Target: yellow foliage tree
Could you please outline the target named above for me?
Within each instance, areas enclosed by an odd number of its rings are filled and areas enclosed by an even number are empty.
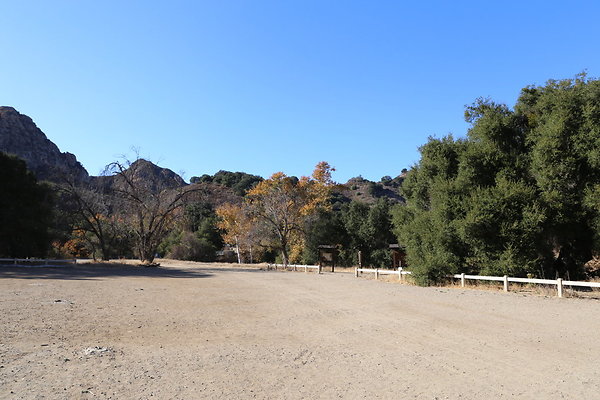
[[[252,239],[251,235],[253,226],[253,222],[252,218],[249,214],[247,208],[244,204],[235,204],[227,203],[220,206],[215,210],[220,219],[216,226],[223,231],[222,237],[224,242],[231,245],[235,245],[238,263],[242,262],[241,252],[243,252],[245,247],[248,247],[250,258],[250,262],[252,262]]]
[[[286,266],[290,259],[290,246],[302,239],[302,232],[306,218],[314,213],[320,208],[329,208],[329,200],[334,183],[331,177],[333,169],[327,162],[319,162],[316,167],[311,177],[303,177],[299,180],[289,177],[282,172],[277,172],[267,179],[257,184],[253,189],[249,190],[246,196],[246,201],[254,218],[263,223],[274,238],[278,249],[281,253],[283,262]]]

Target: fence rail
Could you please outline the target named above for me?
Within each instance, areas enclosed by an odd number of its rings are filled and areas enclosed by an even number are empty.
[[[57,266],[72,265],[76,264],[76,259],[65,259],[61,260],[51,259],[38,259],[30,258],[26,259],[14,258],[0,258],[0,265],[5,266],[15,265],[26,266],[40,266],[38,267],[47,266]]]
[[[400,267],[396,270],[380,269],[359,268],[355,268],[355,277],[359,277],[359,273],[375,273],[375,279],[379,279],[379,275],[398,275],[399,280],[403,280],[403,275],[408,275],[412,273],[409,271],[404,271],[402,267]]]
[[[448,275],[449,278],[461,279],[461,286],[464,287],[466,279],[476,280],[499,281],[503,282],[504,289],[505,293],[509,291],[509,282],[520,283],[529,283],[536,284],[555,285],[557,288],[557,293],[558,297],[563,297],[563,286],[591,287],[600,288],[600,282],[569,281],[564,281],[563,279],[559,278],[555,280],[531,278],[521,278],[504,276],[500,277],[496,276],[484,276],[460,274],[453,275]]]
[[[455,279],[461,279],[461,286],[465,287],[466,280],[475,280],[503,282],[503,288],[505,292],[509,292],[509,283],[527,283],[532,284],[555,285],[557,289],[557,293],[558,297],[563,297],[563,287],[568,286],[600,288],[600,282],[570,281],[559,278],[555,280],[548,279],[528,278],[523,278],[504,276],[490,276],[470,275],[462,274],[447,275],[448,278]],[[359,277],[359,274],[366,273],[374,273],[377,280],[380,275],[397,275],[399,280],[402,281],[404,276],[412,274],[413,273],[400,267],[396,270],[371,268],[355,268],[355,277]],[[306,273],[310,269],[315,269],[320,274],[322,269],[319,265],[304,265],[288,264],[287,266],[283,264],[268,264],[268,268],[283,268],[296,270],[303,269]]]
[[[309,269],[316,269],[319,274],[321,273],[321,266],[315,265],[307,265],[287,264],[288,265],[282,264],[267,264],[267,269],[275,268],[276,270],[279,266],[281,268],[288,269],[290,268],[296,271],[299,269],[304,269],[304,272],[308,272]]]
[[[557,293],[558,297],[563,297],[563,286],[570,286],[597,288],[600,288],[600,282],[570,281],[559,278],[555,280],[547,279],[527,278],[523,278],[503,276],[487,276],[460,274],[455,274],[453,275],[448,275],[447,278],[461,279],[461,286],[465,287],[466,280],[477,280],[503,282],[503,288],[505,292],[509,292],[509,283],[527,283],[534,284],[555,285],[557,289]],[[375,273],[375,279],[378,279],[380,275],[398,275],[400,281],[404,275],[408,275],[412,273],[409,271],[404,271],[401,267],[396,270],[377,269],[361,268],[355,268],[355,277],[359,277],[359,273]]]
[[[563,281],[562,284],[566,286],[590,287],[599,288],[600,288],[600,282],[591,282],[571,281]]]

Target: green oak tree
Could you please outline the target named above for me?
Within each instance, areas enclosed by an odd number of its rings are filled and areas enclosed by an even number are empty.
[[[524,88],[513,110],[488,99],[479,99],[465,110],[465,119],[472,124],[466,138],[456,140],[450,136],[439,139],[431,138],[421,149],[421,159],[407,174],[401,190],[408,203],[394,209],[394,227],[400,242],[406,245],[408,256],[418,282],[425,284],[437,281],[447,273],[468,272],[486,274],[533,275],[553,278],[557,276],[582,277],[585,264],[599,248],[600,205],[600,82],[580,75],[573,79],[550,81],[545,86]]]
[[[17,158],[0,152],[0,257],[22,258],[27,257],[45,257],[50,241],[50,236],[49,232],[53,222],[52,213],[53,196],[48,186],[38,183],[36,177],[27,168],[25,162]]]

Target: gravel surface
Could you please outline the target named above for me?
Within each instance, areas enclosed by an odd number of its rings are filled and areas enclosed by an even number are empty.
[[[600,399],[600,301],[444,288],[423,288],[356,278],[350,273],[322,274],[232,268],[224,265],[169,262],[158,268],[83,265],[69,268],[0,268],[0,398],[13,399],[216,399],[335,399],[480,399],[503,398],[538,399]]]

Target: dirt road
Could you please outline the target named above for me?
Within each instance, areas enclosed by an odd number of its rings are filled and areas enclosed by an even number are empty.
[[[0,268],[0,399],[84,399],[101,398],[124,399],[252,399],[376,399],[480,399],[503,398],[538,399],[600,399],[600,301],[571,299],[455,289],[421,288],[354,278],[352,274],[313,274],[222,268],[216,265],[171,263],[161,268],[79,266],[74,268],[38,269]]]

